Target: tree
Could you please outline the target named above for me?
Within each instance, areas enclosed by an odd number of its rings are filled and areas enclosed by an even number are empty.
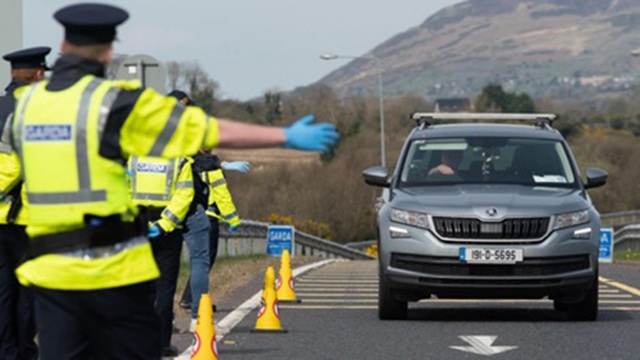
[[[528,94],[522,93],[523,94],[509,93],[504,91],[501,85],[493,83],[483,88],[481,95],[477,98],[475,106],[478,111],[498,111],[512,113],[528,113],[535,112],[534,102]]]
[[[219,87],[219,84],[211,78],[207,72],[196,62],[181,62],[171,61],[166,64],[167,72],[167,83],[170,90],[181,90],[187,92],[195,103],[202,108],[208,113],[212,113],[214,109],[214,105]]]

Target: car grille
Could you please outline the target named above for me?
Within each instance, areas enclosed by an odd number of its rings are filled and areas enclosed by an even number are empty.
[[[447,239],[463,239],[467,240],[472,239],[519,240],[529,240],[542,238],[547,232],[550,220],[548,217],[538,218],[527,218],[507,219],[500,222],[484,222],[477,219],[467,218],[433,217],[433,221],[435,226],[435,230],[440,237]]]
[[[469,264],[461,262],[457,259],[451,258],[421,256],[393,253],[391,260],[391,267],[417,272],[425,274],[445,276],[485,276],[489,277],[530,276],[544,276],[557,275],[587,269],[589,268],[589,259],[588,255],[564,257],[544,258],[527,258],[522,262],[515,264]]]

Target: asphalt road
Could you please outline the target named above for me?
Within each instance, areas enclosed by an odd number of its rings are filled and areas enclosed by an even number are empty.
[[[219,359],[477,359],[482,358],[511,359],[640,359],[640,265],[601,265],[599,320],[595,322],[571,322],[563,315],[554,311],[550,300],[524,301],[431,300],[410,304],[409,319],[405,321],[380,321],[377,317],[377,261],[351,261],[332,263],[306,273],[295,280],[297,297],[303,301],[299,304],[280,304],[281,327],[288,333],[250,333],[255,326],[257,310],[253,311],[218,342]]]

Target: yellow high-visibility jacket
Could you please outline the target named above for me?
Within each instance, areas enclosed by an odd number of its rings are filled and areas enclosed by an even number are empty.
[[[8,224],[8,216],[11,208],[21,195],[19,191],[25,189],[20,185],[21,179],[21,166],[17,154],[14,152],[8,154],[0,151],[0,224]],[[23,203],[12,224],[22,225],[26,225],[27,221],[27,215],[26,208]]]
[[[232,225],[240,225],[240,219],[231,195],[228,189],[227,183],[224,177],[222,170],[218,169],[218,170],[209,171],[203,174],[204,180],[209,186],[209,206],[206,212],[209,216],[215,217],[222,221]],[[219,213],[215,211],[217,206]]]
[[[62,233],[85,227],[85,215],[90,214],[101,217],[119,215],[124,222],[133,221],[138,211],[130,197],[127,184],[125,164],[130,155],[152,156],[170,158],[194,154],[201,148],[212,149],[218,142],[218,127],[216,118],[207,116],[200,108],[182,106],[173,98],[163,96],[151,89],[142,89],[138,82],[109,81],[98,77],[105,71],[102,65],[88,60],[64,56],[57,61],[50,81],[43,81],[20,89],[15,114],[12,121],[12,143],[22,163],[29,209],[28,235],[34,240],[39,236]],[[102,289],[125,286],[155,279],[159,276],[149,242],[144,238],[135,238],[124,246],[115,246],[104,256],[86,257],[69,254],[44,254],[24,263],[15,271],[21,284],[61,290],[83,290]],[[69,77],[78,77],[74,82],[69,83]]]
[[[151,157],[144,157],[132,156],[128,163],[130,179],[131,196],[134,204],[141,206],[164,208],[159,219],[148,219],[156,222],[166,232],[170,232],[181,226],[189,210],[195,194],[192,169],[191,165],[193,161],[191,158],[167,159]]]

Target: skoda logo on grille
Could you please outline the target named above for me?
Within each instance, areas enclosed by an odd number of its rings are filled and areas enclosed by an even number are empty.
[[[488,216],[493,217],[497,215],[498,211],[496,208],[489,208],[485,210],[485,212]]]

